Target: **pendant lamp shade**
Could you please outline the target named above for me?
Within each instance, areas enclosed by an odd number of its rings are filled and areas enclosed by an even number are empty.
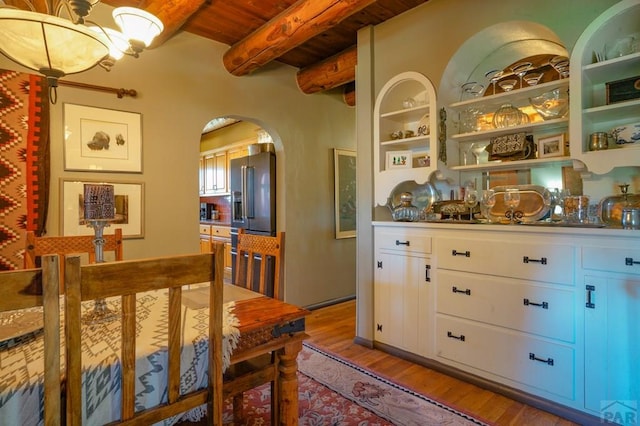
[[[58,78],[68,74],[83,72],[93,67],[109,54],[109,46],[98,34],[84,26],[75,24],[69,20],[49,15],[7,8],[0,8],[0,51],[9,58],[21,65],[45,75],[48,79],[50,85],[56,86]]]
[[[149,46],[155,37],[161,33],[164,28],[162,22],[155,16],[143,10],[131,7],[121,7],[114,9],[112,15],[114,20],[120,28],[126,39],[128,39],[133,49],[137,51]],[[138,46],[141,42],[142,46]]]

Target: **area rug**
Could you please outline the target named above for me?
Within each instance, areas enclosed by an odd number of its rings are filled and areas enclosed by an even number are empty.
[[[299,401],[299,425],[304,426],[357,426],[412,425],[420,426],[441,425],[486,425],[466,414],[417,393],[355,365],[350,362],[305,343],[303,349],[298,357]],[[266,385],[245,393],[245,426],[270,425],[270,387]],[[224,421],[227,424],[232,422],[231,404],[225,407]]]

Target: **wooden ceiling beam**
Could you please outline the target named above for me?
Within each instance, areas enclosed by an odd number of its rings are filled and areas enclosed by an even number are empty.
[[[310,94],[331,89],[345,84],[355,80],[355,67],[357,63],[357,46],[353,46],[345,50],[318,63],[297,71],[297,82],[301,91],[307,94]]]
[[[237,76],[243,76],[266,64],[317,35],[336,25],[346,18],[372,4],[376,0],[300,0],[245,38],[232,46],[223,56],[223,63],[228,72]]]
[[[178,32],[187,20],[205,4],[208,0],[175,0],[171,1],[161,0],[144,0],[138,7],[148,12],[153,14],[161,20],[164,26],[164,30],[153,42],[151,47],[156,47],[161,45]]]

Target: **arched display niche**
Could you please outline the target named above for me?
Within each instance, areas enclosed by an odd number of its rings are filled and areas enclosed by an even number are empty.
[[[526,21],[510,21],[491,26],[479,32],[464,43],[452,57],[444,71],[439,89],[439,102],[446,105],[460,100],[461,90],[461,85],[470,81],[475,81],[482,84],[486,87],[490,84],[485,76],[486,72],[496,69],[502,69],[520,59],[539,54],[570,55],[562,42],[554,32],[547,27],[537,23]]]
[[[569,56],[569,53],[558,36],[549,28],[538,23],[527,21],[508,21],[488,27],[473,36],[463,43],[456,53],[452,56],[443,74],[438,92],[440,107],[447,107],[447,156],[450,160],[448,164],[459,164],[458,160],[459,152],[457,142],[450,140],[449,136],[458,132],[457,126],[458,118],[455,113],[449,110],[447,106],[461,100],[461,86],[465,83],[473,81],[480,83],[486,88],[491,84],[485,75],[488,71],[502,69],[524,58],[541,54]],[[440,167],[447,181],[461,184],[464,179],[480,179],[475,176],[462,176],[459,172],[450,170],[446,167]]]

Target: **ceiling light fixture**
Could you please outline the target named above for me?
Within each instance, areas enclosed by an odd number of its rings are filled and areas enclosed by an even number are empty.
[[[36,12],[30,2],[24,2],[30,5],[31,12],[7,6],[0,6],[0,52],[13,61],[45,76],[52,92],[51,101],[56,103],[58,79],[66,75],[83,72],[99,64],[108,71],[113,66],[116,60],[126,55],[137,57],[142,50],[150,45],[154,38],[163,31],[163,24],[157,17],[143,10],[131,7],[120,7],[113,10],[113,19],[123,32],[101,27],[91,21],[92,27],[85,26],[85,20],[92,8],[100,0],[59,0],[56,16]],[[66,9],[69,15],[76,17],[71,20],[60,17],[60,12]],[[54,10],[49,0],[47,10]]]

